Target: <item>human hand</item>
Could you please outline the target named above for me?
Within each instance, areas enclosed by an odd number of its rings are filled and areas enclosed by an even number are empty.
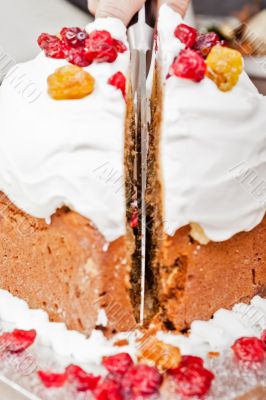
[[[88,0],[88,6],[91,13],[97,17],[115,17],[120,19],[127,26],[133,17],[141,8],[145,2],[145,0]]]

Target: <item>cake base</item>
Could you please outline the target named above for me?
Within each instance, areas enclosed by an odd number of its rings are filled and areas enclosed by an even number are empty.
[[[160,284],[158,296],[161,309],[160,314],[162,322],[168,327],[180,330],[188,328],[193,320],[207,320],[211,318],[214,312],[221,308],[231,308],[234,304],[242,302],[246,303],[257,294],[266,298],[266,216],[260,224],[250,232],[241,232],[225,242],[210,242],[206,245],[201,245],[190,237],[190,226],[178,230],[174,236],[166,238],[161,249],[160,273]]]
[[[108,320],[107,326],[101,327],[107,334],[131,330],[135,325],[134,315],[130,300],[129,267],[126,240],[123,236],[109,245],[91,222],[65,207],[60,210],[53,216],[50,226],[43,220],[31,217],[14,206],[3,193],[0,199],[0,288],[8,291],[12,294],[26,301],[30,308],[41,308],[48,312],[51,321],[65,322],[68,328],[77,330],[88,335],[98,325],[102,324],[98,319],[99,311],[104,309]]]

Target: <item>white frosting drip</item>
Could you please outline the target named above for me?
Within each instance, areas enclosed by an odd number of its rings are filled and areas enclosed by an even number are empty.
[[[0,189],[19,207],[31,215],[48,221],[57,208],[66,205],[92,221],[108,241],[113,241],[125,233],[125,204],[123,159],[124,151],[124,125],[126,105],[120,90],[108,84],[108,79],[115,73],[120,71],[127,75],[129,66],[129,51],[118,55],[118,59],[113,63],[95,63],[84,69],[96,79],[95,92],[81,100],[67,101],[56,101],[50,98],[47,92],[47,77],[58,68],[67,64],[67,60],[57,60],[45,57],[43,53],[33,60],[15,67],[9,73],[0,90],[1,143],[0,150]],[[97,29],[107,29],[115,38],[127,43],[126,30],[122,22],[113,18],[98,19],[86,27],[88,32]],[[17,81],[13,81],[14,77],[19,77],[23,75],[32,81],[40,94],[35,100],[25,99],[16,86]]]
[[[249,231],[260,223],[265,213],[266,187],[265,181],[266,171],[266,99],[258,93],[244,72],[234,90],[226,93],[221,92],[212,81],[206,78],[200,83],[173,77],[164,81],[164,104],[161,146],[161,164],[164,187],[164,217],[165,231],[171,236],[182,226],[195,222],[201,225],[209,239],[216,241],[223,241],[242,231]],[[159,51],[164,78],[167,74],[169,67],[182,48],[182,44],[174,35],[174,30],[181,20],[179,15],[166,5],[161,8],[158,27],[159,37]],[[248,172],[245,183],[239,181],[239,174],[244,174]]]
[[[101,331],[94,330],[89,339],[75,331],[67,330],[65,324],[50,322],[46,311],[30,309],[25,301],[13,296],[8,291],[0,290],[0,323],[10,330],[17,329],[35,329],[37,333],[37,342],[43,345],[51,347],[58,355],[65,357],[71,357],[80,362],[100,364],[103,356],[127,352],[136,360],[139,345],[137,341],[141,336],[139,331],[126,332],[118,334],[111,340],[106,339]],[[193,321],[191,328],[191,333],[189,337],[160,332],[157,335],[158,339],[180,348],[182,354],[198,355],[206,358],[208,351],[217,351],[221,352],[229,348],[237,338],[244,336],[259,336],[266,327],[266,300],[256,295],[252,300],[250,305],[242,304],[235,305],[232,311],[221,309],[214,314],[214,318],[208,321]],[[127,339],[129,345],[122,347],[114,346],[115,341]],[[99,321],[107,321],[104,310],[99,311]]]

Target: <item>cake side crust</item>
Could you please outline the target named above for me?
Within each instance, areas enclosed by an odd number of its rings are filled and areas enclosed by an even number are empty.
[[[161,284],[160,291],[161,316],[163,323],[167,324],[170,322],[174,328],[180,330],[187,329],[194,320],[209,320],[216,311],[221,308],[231,308],[234,304],[242,302],[247,303],[257,294],[266,298],[266,216],[260,225],[249,232],[241,232],[225,242],[210,242],[206,245],[201,245],[193,240],[189,234],[190,230],[189,226],[182,228],[175,233],[174,237],[168,237],[164,244],[163,255],[164,261],[160,269]]]
[[[109,245],[89,220],[66,208],[59,209],[52,219],[51,225],[47,225],[44,220],[31,217],[20,210],[9,201],[5,195],[1,193],[0,202],[1,245],[0,250],[0,287],[27,302],[30,308],[36,309],[41,308],[48,312],[51,321],[65,322],[68,328],[80,331],[89,335],[96,326],[100,309],[104,309],[108,319],[108,325],[105,329],[107,333],[114,333],[118,331],[128,330],[130,326],[134,326],[135,322],[129,296],[128,272],[125,239],[122,237]]]

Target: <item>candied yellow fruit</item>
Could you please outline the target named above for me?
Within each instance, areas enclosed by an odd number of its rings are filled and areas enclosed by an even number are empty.
[[[85,97],[92,93],[94,89],[94,85],[95,81],[93,77],[88,73],[81,68],[77,66],[72,65],[68,65],[57,69],[53,74],[48,77],[48,92],[51,97],[56,100],[61,100],[80,99]]]
[[[238,51],[225,47],[219,45],[215,45],[212,49],[206,60],[207,68],[206,75],[215,82],[217,86],[220,90],[225,92],[229,91],[237,84],[239,77],[243,70],[243,60],[241,55]]]

